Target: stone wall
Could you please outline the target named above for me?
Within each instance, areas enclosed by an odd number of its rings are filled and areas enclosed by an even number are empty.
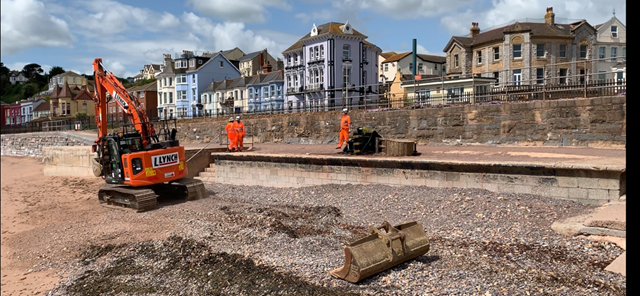
[[[92,143],[82,138],[64,134],[59,132],[43,132],[39,133],[9,134],[1,134],[1,155],[6,156],[19,156],[40,157],[43,155],[42,148],[49,146],[80,146],[91,145]]]
[[[532,165],[501,165],[489,166],[470,164],[426,162],[403,163],[395,160],[387,162],[378,160],[356,159],[330,157],[321,159],[294,157],[280,157],[270,156],[261,158],[257,156],[250,159],[220,154],[215,156],[215,166],[214,177],[199,178],[205,182],[213,182],[225,184],[278,187],[304,187],[329,184],[375,184],[417,186],[425,186],[437,188],[473,188],[484,189],[494,192],[526,194],[534,194],[553,198],[573,200],[584,204],[601,205],[616,200],[626,192],[626,175],[619,169],[603,170],[586,167],[582,168],[576,167],[569,168],[555,167],[545,168]]]
[[[393,138],[412,138],[423,144],[436,145],[479,144],[495,145],[499,144],[516,145],[606,147],[623,148],[626,144],[626,96],[599,98],[540,101],[517,103],[456,106],[451,107],[373,112],[364,112],[355,110],[350,113],[353,128],[365,126],[375,130],[384,137]],[[313,144],[332,144],[338,141],[340,112],[324,112],[320,113],[303,113],[262,116],[244,115],[243,119],[247,132],[245,143],[253,134],[255,143],[268,142]],[[181,143],[207,143],[212,140],[217,143],[219,135],[225,142],[226,135],[223,129],[227,123],[226,118],[214,119],[181,121],[179,125],[178,138]]]

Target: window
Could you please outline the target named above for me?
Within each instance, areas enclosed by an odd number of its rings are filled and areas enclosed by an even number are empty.
[[[384,67],[384,66],[382,63],[380,66],[380,71],[383,71]]]
[[[321,59],[324,58],[324,46],[322,45],[320,45],[320,57]]]
[[[517,70],[513,70],[513,84],[514,86],[518,86],[521,85],[521,69],[515,69]]]
[[[171,86],[172,84],[172,77],[169,77],[169,81],[168,85]]]
[[[185,90],[181,90],[183,91],[178,91],[179,100],[187,100],[187,91]]]
[[[367,61],[366,49],[363,47],[362,52],[362,59],[363,61]]]
[[[438,70],[438,64],[434,64],[434,70]]]
[[[388,68],[389,64],[387,63],[388,64],[384,64],[384,70],[386,73],[389,69]]]
[[[235,90],[234,93],[234,98],[237,100],[239,100],[238,90]]]
[[[144,93],[145,92],[141,91],[140,90],[138,98],[139,97],[140,98],[144,98]]]
[[[499,60],[500,58],[500,52],[499,47],[493,47],[493,50],[494,60]]]
[[[560,69],[560,83],[562,84],[566,84],[567,82],[566,78],[567,74],[567,69]]]
[[[320,76],[319,74],[320,78],[320,83],[323,84],[324,82],[324,76],[323,76],[324,74],[323,69],[320,69]]]
[[[291,65],[292,63],[292,56],[288,56],[288,65]]]
[[[315,70],[314,73],[315,79],[315,83],[318,84],[319,82],[319,75],[318,70]]]
[[[457,54],[455,54],[454,57],[454,64],[456,68],[459,67],[459,58]]]
[[[320,55],[318,46],[316,46],[314,50],[315,54],[315,59],[318,60],[320,59]]]
[[[494,71],[493,76],[495,79],[495,86],[498,86],[499,84],[499,72],[495,72]]]
[[[309,53],[310,59],[308,60],[313,61],[314,59],[314,49],[312,46],[309,51],[310,51],[310,55]]]
[[[562,58],[566,58],[566,44],[560,44],[559,47],[559,57]]]
[[[606,78],[605,71],[599,71],[598,78],[598,80],[605,80]]]
[[[224,66],[224,62],[222,61],[220,61],[220,68],[223,68]]]
[[[513,47],[513,58],[522,58],[521,45],[522,44],[514,44]]]
[[[587,55],[587,46],[585,45],[580,45],[579,50],[580,48],[580,58],[582,59],[586,59]]]
[[[186,75],[177,75],[176,78],[176,82],[177,84],[186,83]]]
[[[362,78],[362,86],[365,86],[367,83],[367,72],[365,71],[363,71]]]
[[[544,72],[542,68],[537,68],[536,71],[536,83],[539,84],[543,84],[544,78]]]
[[[196,66],[195,65],[195,59],[191,59],[189,62],[189,66],[192,67]]]
[[[625,61],[626,61],[626,47],[623,47],[622,50],[622,60]]]
[[[544,44],[537,44],[536,49],[536,56],[539,58],[544,58],[545,54],[545,48]]]
[[[198,64],[202,64],[204,62],[202,60],[198,60]]]
[[[348,45],[343,45],[343,60],[348,60],[350,56],[350,46]]]
[[[292,83],[291,76],[287,76],[286,78],[288,86],[289,87],[291,87]]]
[[[422,72],[423,70],[423,65],[424,64],[420,63],[418,65],[418,71]]]
[[[605,47],[599,47],[599,59],[604,59],[605,57]]]
[[[480,64],[482,63],[482,52],[480,51],[476,51],[477,63]]]
[[[617,26],[613,25],[611,27],[611,37],[613,38],[617,38],[618,36]]]
[[[173,104],[173,92],[169,92],[169,104]]]
[[[412,71],[413,71],[413,63],[410,63],[409,66],[409,70]]]
[[[611,61],[616,61],[617,55],[617,47],[611,47]]]

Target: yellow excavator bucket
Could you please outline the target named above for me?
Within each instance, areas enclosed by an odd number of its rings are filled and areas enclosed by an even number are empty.
[[[424,230],[420,224],[416,221],[411,222],[394,226],[392,226],[386,221],[379,227],[369,226],[370,234],[351,243],[345,247],[345,263],[343,267],[332,270],[330,273],[333,277],[344,279],[350,282],[355,283],[370,276],[388,269],[394,266],[422,255],[429,251],[429,241]]]

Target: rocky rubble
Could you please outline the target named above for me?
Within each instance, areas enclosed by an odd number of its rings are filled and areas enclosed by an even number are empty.
[[[170,221],[174,227],[164,239],[114,245],[96,245],[85,249],[73,264],[61,267],[70,275],[47,295],[284,295],[626,295],[626,278],[620,274],[604,271],[605,267],[624,251],[612,243],[592,241],[584,238],[564,236],[553,231],[550,226],[556,220],[583,214],[594,207],[573,202],[523,194],[500,194],[478,189],[435,188],[375,185],[327,185],[297,189],[207,184],[212,197],[196,201],[168,205],[147,213],[112,213],[120,219],[138,218],[150,227]],[[330,277],[329,271],[344,265],[344,244],[365,234],[369,225],[379,225],[385,220],[394,225],[415,220],[422,224],[430,240],[431,250],[426,254],[354,284]]]

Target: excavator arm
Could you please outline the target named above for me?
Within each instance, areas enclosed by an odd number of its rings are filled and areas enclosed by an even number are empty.
[[[98,139],[94,142],[98,143],[101,142],[103,137],[107,134],[107,105],[110,99],[114,99],[129,119],[137,132],[141,135],[142,146],[145,147],[150,143],[149,118],[138,100],[129,95],[124,87],[116,77],[103,66],[101,58],[96,58],[93,63],[94,75],[96,87],[94,96],[96,116],[95,118],[98,129]]]

